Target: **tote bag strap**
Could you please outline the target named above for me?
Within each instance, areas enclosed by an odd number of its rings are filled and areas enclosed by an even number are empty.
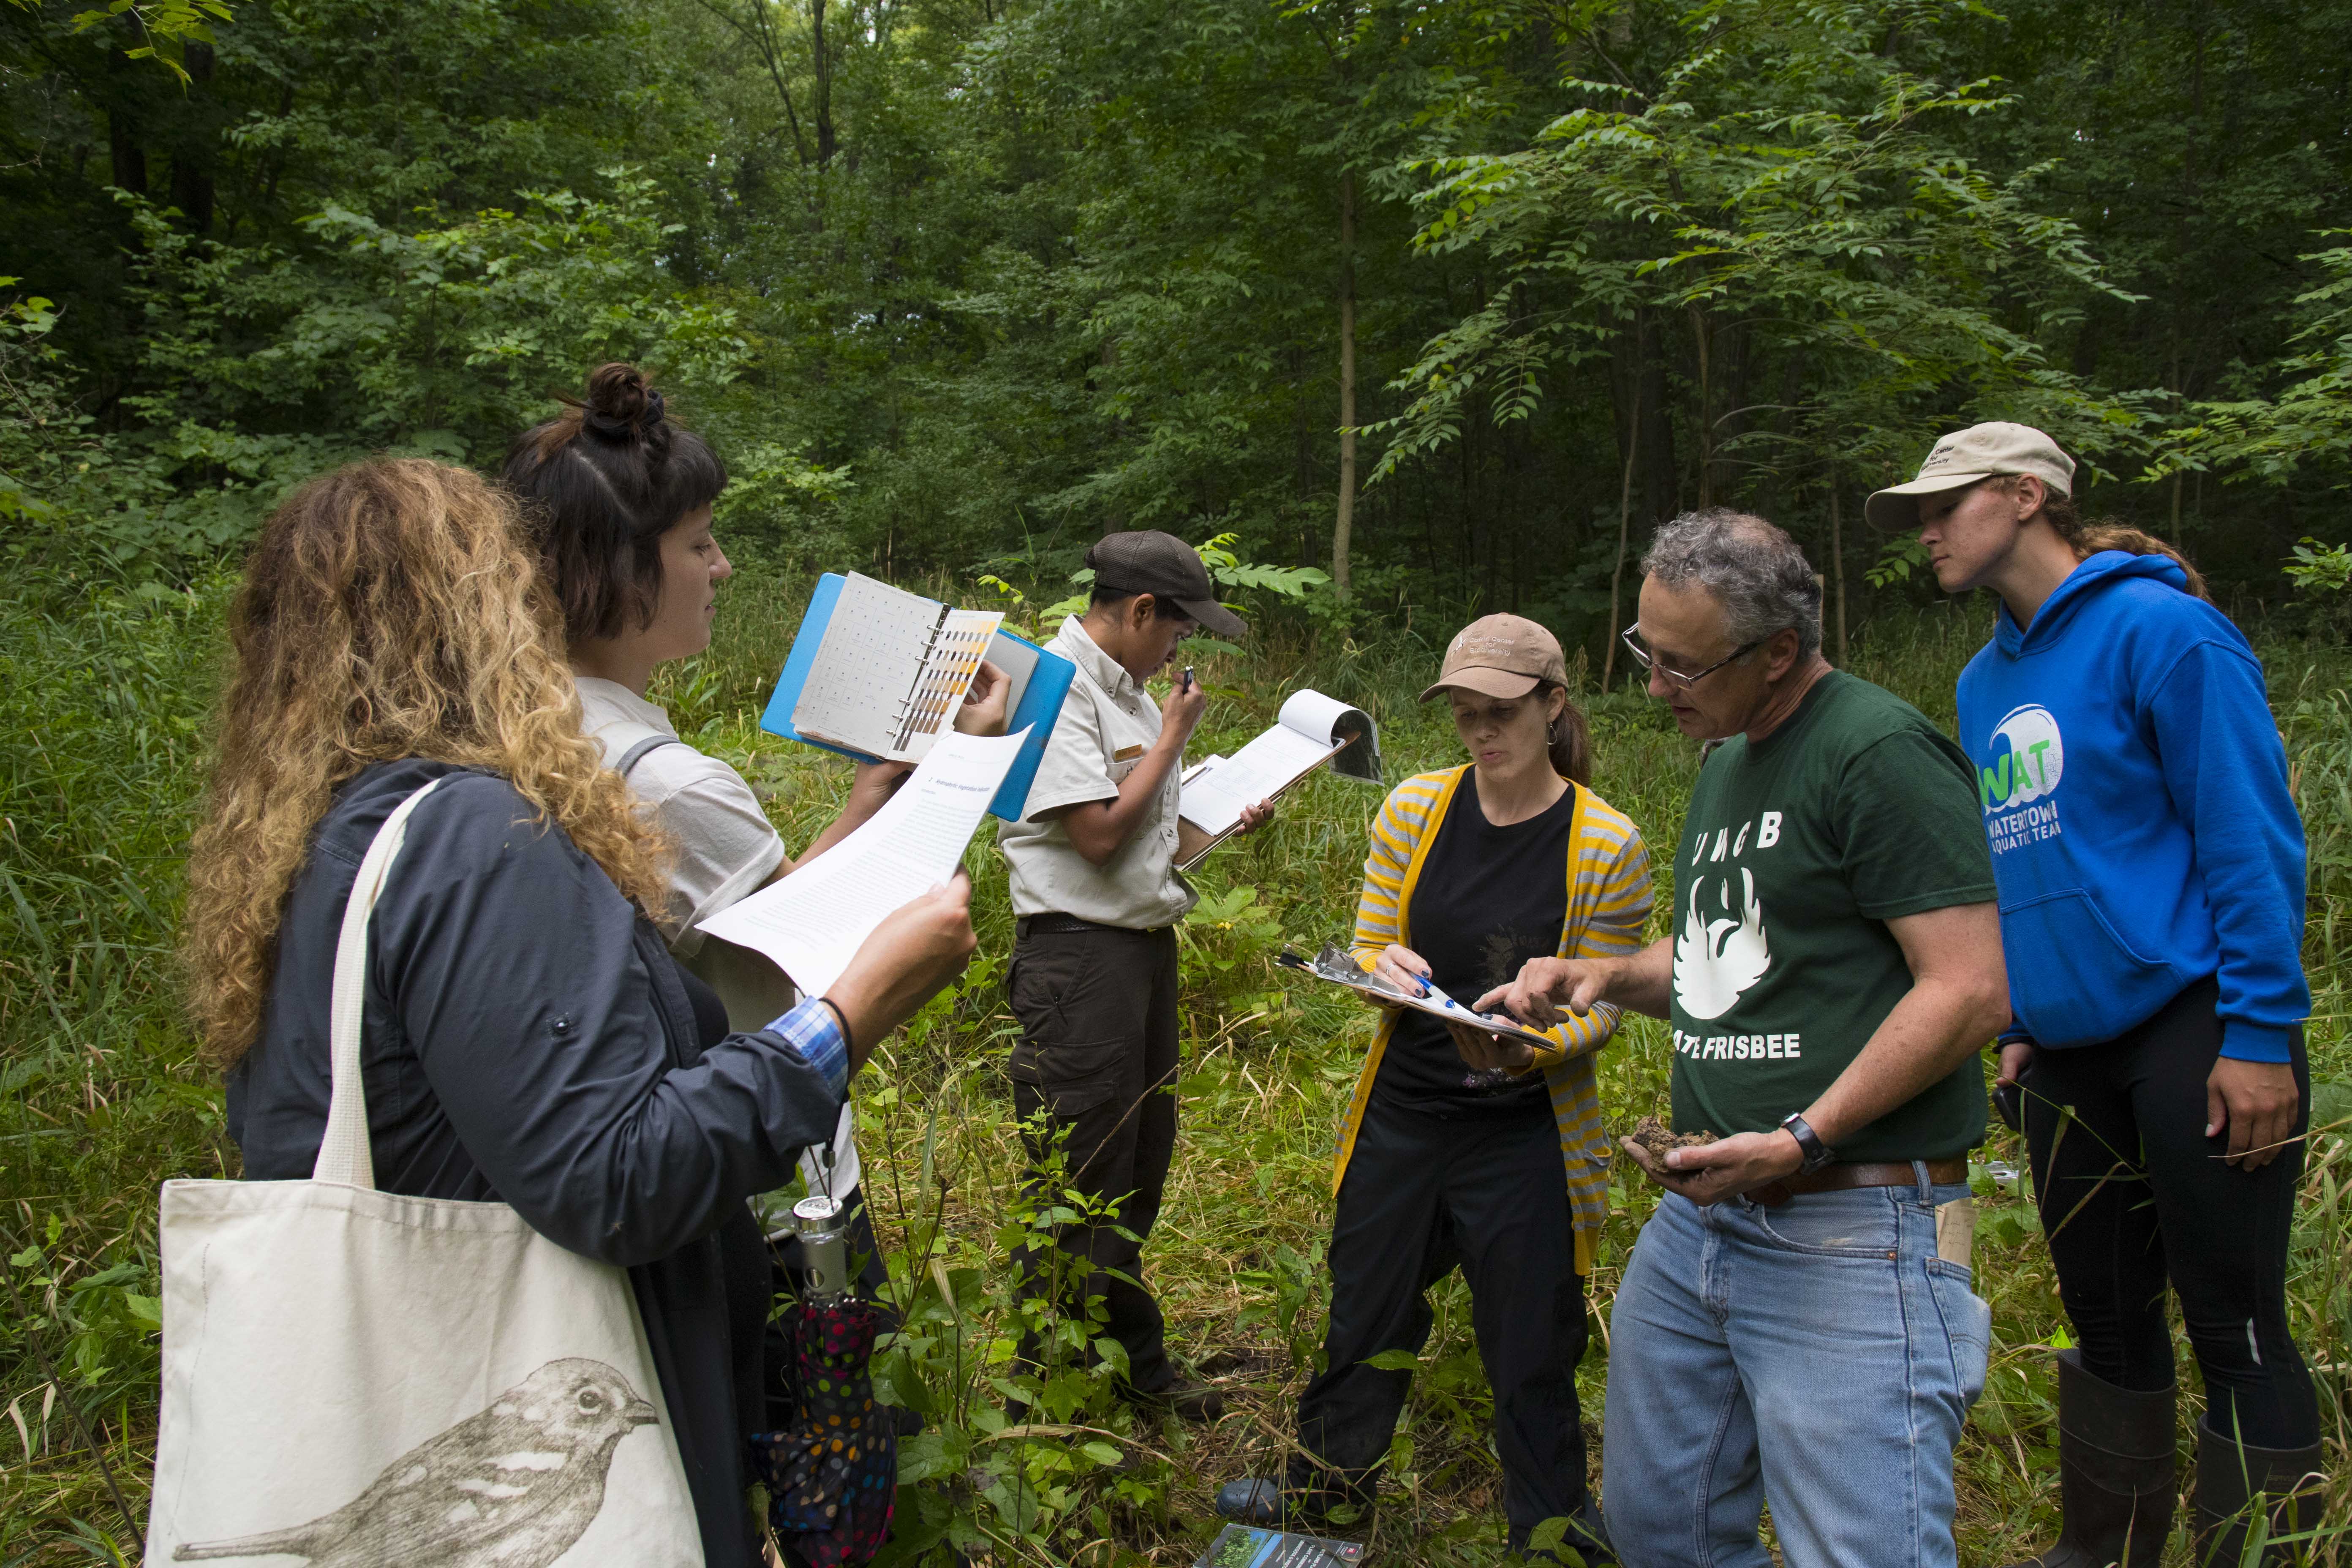
[[[355,876],[341,926],[333,974],[331,1032],[331,1102],[325,1132],[312,1173],[312,1180],[373,1189],[374,1178],[361,1061],[370,929],[373,909],[404,841],[409,817],[420,802],[444,781],[436,779],[416,790],[394,809],[376,834]]]

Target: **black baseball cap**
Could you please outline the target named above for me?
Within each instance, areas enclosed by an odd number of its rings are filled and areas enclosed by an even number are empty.
[[[1195,622],[1221,637],[1236,637],[1246,634],[1246,624],[1216,601],[1213,581],[1196,551],[1177,537],[1159,531],[1129,531],[1108,535],[1090,548],[1084,560],[1094,572],[1096,588],[1117,595],[1151,594],[1157,601],[1172,603]]]

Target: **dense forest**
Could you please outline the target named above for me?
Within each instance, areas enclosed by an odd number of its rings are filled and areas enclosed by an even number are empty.
[[[1613,562],[1657,520],[1707,500],[1750,505],[1796,528],[1836,582],[1850,631],[1910,563],[1853,526],[1861,493],[1914,466],[1937,430],[1994,416],[2042,423],[2084,461],[2087,501],[2182,539],[2211,576],[2266,603],[2297,541],[2343,542],[2352,123],[2352,8],[2322,0],[1834,4],[1764,0],[1473,0],[1444,5],[1254,0],[706,0],[247,4],[137,59],[148,26],[209,19],[190,5],[8,4],[0,6],[0,201],[8,243],[8,541],[17,554],[87,545],[163,572],[235,536],[290,480],[344,453],[387,447],[487,459],[598,357],[642,357],[734,461],[728,527],[787,556],[898,571],[1066,563],[1096,533],[1134,525],[1240,534],[1254,555],[1327,567],[1363,616],[1470,598],[1548,616],[1601,658]]]
[[[1193,750],[1234,749],[1307,684],[1375,715],[1391,780],[1460,758],[1447,718],[1415,701],[1449,633],[1475,612],[1514,608],[1558,630],[1596,742],[1596,790],[1672,847],[1699,755],[1630,681],[1618,641],[1654,525],[1698,504],[1747,506],[1790,527],[1825,579],[1832,657],[1951,725],[1955,676],[1991,627],[1989,605],[1943,600],[1910,545],[1861,525],[1867,491],[1910,475],[1937,434],[1987,417],[2040,424],[2075,454],[2084,505],[2182,542],[2263,656],[2310,846],[2312,1142],[2289,1266],[2294,1331],[2321,1380],[2331,1477],[2322,1561],[2352,1528],[2352,0],[0,0],[0,1566],[136,1562],[156,1427],[158,1182],[240,1173],[217,1074],[198,1063],[171,957],[236,567],[257,520],[310,474],[373,450],[489,467],[600,360],[638,361],[730,467],[717,528],[737,566],[710,654],[666,668],[652,689],[687,736],[748,778],[789,845],[805,845],[845,795],[847,764],[757,727],[814,573],[855,569],[999,608],[1041,636],[1090,542],[1123,528],[1163,528],[1197,543],[1253,623],[1247,646],[1200,649],[1212,705]],[[1147,1422],[1075,1373],[1041,1425],[1007,1426],[1003,1378],[1024,1310],[1005,1258],[1034,1228],[1003,1071],[1011,904],[988,835],[969,852],[980,955],[858,1079],[859,1134],[903,1332],[880,1363],[884,1394],[924,1417],[901,1452],[893,1564],[1192,1564],[1217,1482],[1279,1462],[1322,1341],[1333,1130],[1372,1033],[1365,1011],[1285,982],[1272,956],[1346,934],[1376,791],[1318,776],[1263,832],[1213,857],[1181,935],[1184,1142],[1149,1265],[1181,1353],[1230,1396],[1214,1429]],[[2070,1343],[2017,1138],[1997,1129],[1972,1167],[1992,1369],[1959,1452],[1961,1561],[2005,1563],[2048,1544],[2057,1509],[2054,1351]],[[1380,1563],[1503,1563],[1490,1401],[1460,1279],[1442,1283],[1370,1547]],[[1593,1276],[1585,1411],[1601,1409],[1614,1284],[1654,1192],[1620,1170]],[[1666,1029],[1630,1020],[1599,1069],[1612,1122],[1665,1108]]]

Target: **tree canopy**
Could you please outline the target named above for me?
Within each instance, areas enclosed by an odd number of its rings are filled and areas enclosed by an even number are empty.
[[[2352,392],[2346,370],[2347,3],[1759,0],[658,0],[623,8],[561,0],[272,0],[88,7],[12,0],[0,7],[0,202],[9,235],[0,519],[10,554],[167,574],[235,541],[286,484],[341,455],[391,447],[487,462],[600,358],[645,361],[740,473],[724,521],[736,537],[804,563],[1066,571],[1086,541],[1124,526],[1239,536],[1245,556],[1329,569],[1358,617],[1471,601],[1544,616],[1605,660],[1612,582],[1654,521],[1699,503],[1753,506],[1796,530],[1844,594],[1919,593],[1900,550],[1845,527],[1867,489],[1907,474],[1937,431],[1989,416],[2042,423],[2084,461],[2084,502],[2180,538],[2218,582],[2270,595],[2297,540],[2343,540]]]

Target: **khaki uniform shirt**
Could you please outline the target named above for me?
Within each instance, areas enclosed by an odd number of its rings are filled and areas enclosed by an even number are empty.
[[[1189,912],[1197,897],[1174,867],[1180,767],[1172,768],[1133,834],[1102,868],[1095,867],[1072,845],[1063,821],[1038,822],[1035,816],[1063,806],[1117,798],[1118,787],[1162,733],[1161,711],[1139,681],[1097,647],[1073,615],[1048,647],[1076,665],[1076,678],[1044,752],[1022,821],[999,823],[999,846],[1008,864],[1011,897],[1016,917],[1056,912],[1104,925],[1143,931],[1171,925]]]

